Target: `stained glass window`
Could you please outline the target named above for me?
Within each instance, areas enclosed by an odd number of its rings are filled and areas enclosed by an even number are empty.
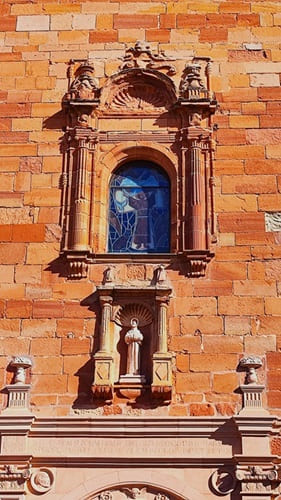
[[[108,251],[112,253],[166,253],[170,251],[170,184],[169,179],[165,172],[154,163],[143,161],[135,161],[126,164],[119,168],[112,176],[110,187],[109,223],[108,240]]]

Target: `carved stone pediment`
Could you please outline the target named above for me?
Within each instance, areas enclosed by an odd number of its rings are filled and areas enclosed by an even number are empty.
[[[102,89],[100,110],[104,113],[117,114],[160,114],[168,110],[176,101],[176,94],[173,82],[166,76],[157,71],[137,69],[132,69],[127,71],[123,71],[109,80],[106,86]]]

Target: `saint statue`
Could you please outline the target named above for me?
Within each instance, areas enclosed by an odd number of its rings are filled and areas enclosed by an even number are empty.
[[[138,324],[139,322],[137,318],[131,318],[131,327],[128,331],[125,336],[125,341],[128,346],[127,357],[127,364],[126,375],[120,375],[120,383],[124,383],[130,381],[134,383],[145,383],[145,377],[140,374],[140,347],[142,343],[143,339],[143,335],[138,328]]]
[[[127,363],[127,374],[132,375],[140,375],[140,346],[143,340],[143,336],[138,327],[138,321],[135,317],[131,321],[132,328],[126,333],[125,337],[125,341],[128,346]]]

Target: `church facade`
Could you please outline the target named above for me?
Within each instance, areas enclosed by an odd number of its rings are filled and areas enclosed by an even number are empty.
[[[210,500],[222,497],[228,500],[271,500],[281,495],[280,446],[281,371],[280,336],[281,314],[280,282],[281,200],[280,190],[281,10],[276,2],[260,1],[129,2],[37,1],[32,3],[14,0],[0,4],[0,137],[1,222],[0,229],[0,317],[2,397],[0,420],[0,499],[101,500]]]

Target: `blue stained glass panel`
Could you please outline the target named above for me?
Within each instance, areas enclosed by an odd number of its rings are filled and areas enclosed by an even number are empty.
[[[109,227],[108,236],[108,251],[112,253],[165,253],[170,251],[170,184],[169,179],[165,172],[152,162],[134,161],[122,166],[113,174],[110,185]]]

